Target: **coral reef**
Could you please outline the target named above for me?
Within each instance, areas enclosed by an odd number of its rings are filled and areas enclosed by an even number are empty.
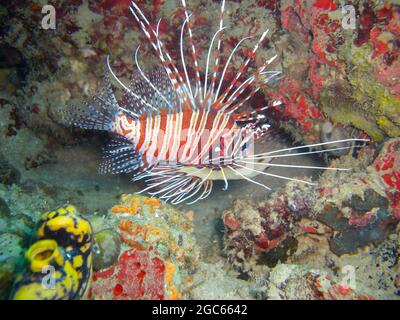
[[[399,256],[400,184],[400,85],[400,5],[392,0],[375,2],[334,0],[230,1],[226,4],[225,24],[229,29],[229,37],[223,37],[220,63],[224,62],[243,35],[256,37],[242,43],[226,72],[226,80],[235,76],[240,63],[249,56],[258,35],[269,27],[268,39],[260,46],[250,71],[274,55],[278,55],[270,69],[283,71],[281,80],[270,83],[254,97],[247,108],[269,105],[274,99],[283,102],[265,111],[268,121],[298,142],[315,143],[357,137],[370,137],[372,142],[354,157],[343,150],[331,150],[327,159],[338,158],[329,164],[336,167],[352,167],[352,171],[326,172],[319,177],[315,187],[292,182],[258,201],[232,198],[233,204],[222,213],[223,235],[221,229],[214,236],[213,257],[199,257],[199,250],[208,253],[209,248],[197,248],[206,242],[195,238],[193,229],[198,228],[198,239],[209,233],[200,220],[194,225],[193,214],[219,217],[226,201],[211,213],[201,206],[177,209],[152,198],[123,194],[136,192],[139,186],[123,178],[98,178],[95,169],[99,155],[89,147],[104,139],[63,126],[60,115],[70,106],[90,96],[103,82],[105,55],[110,53],[112,68],[126,82],[134,67],[132,46],[141,44],[141,63],[144,71],[159,63],[127,8],[129,1],[58,0],[53,3],[57,13],[56,30],[41,28],[43,0],[4,3],[0,8],[0,29],[3,35],[0,50],[0,299],[7,298],[15,280],[14,297],[24,285],[41,279],[31,268],[21,269],[25,258],[34,263],[37,249],[54,252],[46,261],[64,270],[71,258],[81,256],[87,261],[91,259],[75,247],[65,259],[66,244],[59,236],[63,229],[51,230],[36,225],[49,225],[42,218],[42,213],[67,203],[74,203],[90,222],[94,276],[90,297],[96,299],[258,298],[264,299],[392,299],[400,296]],[[172,17],[161,21],[158,30],[173,59],[180,59],[179,43],[180,29],[184,14],[177,1],[143,1],[139,3],[150,18]],[[201,66],[205,65],[209,42],[218,25],[215,15],[221,3],[214,0],[187,0],[192,15],[191,21]],[[58,290],[42,294],[41,298],[81,298],[89,281],[88,270],[80,270],[85,276],[69,287],[63,277],[56,285]],[[355,266],[355,284],[343,281],[349,266]],[[221,192],[210,201],[221,202],[217,197],[232,200]],[[188,73],[191,78],[195,73],[188,62]],[[109,210],[119,195],[120,202]],[[223,257],[219,244],[223,236]],[[189,48],[184,47],[184,55],[190,55]],[[80,290],[76,283],[86,283]],[[211,202],[206,209],[218,206]],[[216,221],[215,229],[222,227]]]
[[[399,5],[392,0],[374,4],[362,0],[353,5],[355,16],[354,26],[348,23],[349,16],[345,15],[344,1],[294,0],[285,0],[271,6],[270,1],[252,1],[231,2],[225,16],[226,25],[230,25],[230,37],[224,41],[222,56],[226,57],[239,40],[238,35],[244,33],[252,36],[269,27],[270,39],[259,52],[257,62],[278,53],[280,60],[274,68],[283,70],[284,78],[280,83],[269,85],[260,96],[255,97],[255,104],[262,103],[263,95],[284,101],[284,108],[278,108],[274,114],[282,126],[296,138],[308,142],[320,140],[322,124],[327,123],[337,126],[349,135],[353,133],[350,125],[363,131],[376,140],[382,140],[385,136],[394,137],[400,135],[398,110],[400,102],[398,81],[399,59]],[[60,125],[59,113],[68,105],[90,95],[101,81],[104,65],[104,53],[110,53],[120,74],[125,77],[132,69],[131,45],[135,43],[145,43],[137,25],[131,17],[125,1],[110,5],[110,1],[79,1],[75,2],[59,1],[55,6],[57,14],[57,31],[38,28],[42,17],[40,3],[34,2],[18,6],[8,3],[0,13],[3,18],[11,15],[12,19],[2,19],[1,29],[5,31],[4,44],[0,49],[0,67],[5,76],[14,73],[16,80],[4,88],[5,98],[18,105],[16,114],[20,120],[12,131],[26,125],[36,133],[45,133],[71,143],[71,134]],[[161,2],[142,1],[141,5],[150,16],[172,16],[170,21],[163,20],[158,30],[166,40],[165,45],[173,57],[180,56],[176,44],[179,40],[179,31],[183,13],[175,1]],[[219,4],[209,0],[200,0],[190,2],[191,11],[196,15],[193,20],[194,36],[200,53],[207,50],[213,27],[217,28],[213,13]],[[232,66],[227,71],[227,78],[234,76],[236,68],[242,58],[248,56],[253,43],[249,41],[243,44],[243,49],[232,60]],[[147,67],[153,66],[156,60],[152,58],[150,47],[143,45],[142,49],[147,59],[143,61]],[[205,63],[205,55],[201,53],[201,65]],[[189,75],[194,73],[189,67]]]
[[[90,299],[178,299],[188,294],[192,281],[191,275],[194,271],[198,260],[198,253],[193,236],[192,215],[183,213],[155,199],[134,195],[122,195],[120,203],[111,208],[107,216],[91,215],[87,216],[94,228],[85,220],[77,215],[76,209],[70,206],[34,216],[35,223],[26,215],[13,215],[14,205],[10,209],[5,201],[1,202],[1,218],[8,222],[2,226],[7,226],[0,235],[2,245],[0,275],[2,284],[1,299],[10,296],[16,299],[70,299],[85,298],[90,286]],[[44,290],[41,283],[48,280],[41,268],[48,265],[53,266],[55,271],[55,290]],[[92,265],[95,272],[91,280]],[[26,266],[16,276],[21,268],[21,264]],[[26,262],[22,261],[24,251]],[[10,295],[11,286],[14,281],[13,289]]]
[[[249,271],[253,270],[255,265],[262,264],[273,266],[287,255],[289,248],[293,246],[293,232],[295,224],[302,216],[301,211],[295,212],[290,210],[287,203],[287,199],[277,197],[273,203],[261,203],[254,207],[251,203],[238,200],[233,203],[233,207],[224,212],[223,217],[225,228],[224,240],[225,252],[229,260],[236,269],[243,271]]]
[[[385,241],[390,236],[397,238],[396,228],[399,224],[398,211],[398,168],[396,160],[399,155],[399,138],[386,141],[377,149],[375,159],[370,163],[375,150],[368,148],[360,151],[357,160],[348,155],[333,162],[341,167],[353,164],[356,170],[340,172],[326,172],[322,174],[316,186],[305,186],[295,182],[289,182],[285,187],[271,195],[267,200],[256,203],[245,202],[238,200],[222,215],[225,228],[224,241],[224,252],[234,268],[252,277],[276,266],[278,262],[292,262],[307,265],[314,261],[319,263],[316,267],[322,266],[332,268],[349,260],[348,256],[358,255],[357,261],[361,261],[360,250],[377,246],[382,249],[371,249],[367,255],[370,263],[384,253]],[[394,284],[398,271],[397,259],[398,249],[393,250],[394,261],[388,269],[392,269],[390,278]],[[379,275],[370,276],[375,281],[383,281],[388,276],[383,272]],[[387,286],[393,295],[399,291],[392,286]],[[386,269],[380,263],[376,262],[380,269]],[[351,298],[345,294],[343,298]]]
[[[112,207],[111,212],[119,218],[119,225],[122,242],[132,247],[145,248],[153,247],[158,253],[165,257],[171,257],[178,263],[194,263],[197,259],[197,254],[192,236],[193,226],[190,214],[186,215],[166,204],[162,203],[156,198],[149,198],[137,195],[122,195],[119,205]]]
[[[395,79],[398,77],[399,47],[396,40],[398,36],[399,6],[394,2],[386,1],[375,5],[364,0],[352,5],[354,16],[345,15],[344,1],[295,1],[283,1],[281,5],[281,19],[283,28],[288,32],[296,50],[288,55],[284,61],[288,75],[280,87],[282,92],[277,94],[273,89],[269,94],[278,98],[281,94],[290,107],[283,109],[282,113],[295,120],[301,129],[300,133],[308,138],[316,137],[319,130],[318,120],[329,121],[347,126],[349,124],[364,131],[371,137],[381,141],[385,136],[394,137],[399,136],[399,94]],[[309,68],[303,68],[299,77],[299,72],[293,72],[301,68],[298,58],[300,50],[300,58],[305,61]],[[313,111],[317,104],[317,112]],[[353,19],[353,25],[348,20]],[[303,117],[308,117],[311,122]],[[295,108],[291,107],[294,102]],[[301,44],[298,39],[302,39]]]
[[[95,272],[90,296],[94,299],[180,299],[192,281],[190,276],[198,260],[198,254],[192,234],[193,228],[191,217],[186,215],[169,205],[162,203],[157,198],[149,198],[137,195],[122,195],[119,204],[112,207],[109,213],[116,219],[115,224],[119,229],[120,237],[122,243],[121,254],[116,262],[109,267]],[[116,248],[109,248],[110,252],[115,252]],[[115,253],[108,253],[118,257]]]

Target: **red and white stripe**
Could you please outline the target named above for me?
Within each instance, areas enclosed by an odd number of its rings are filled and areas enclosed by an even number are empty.
[[[222,145],[231,145],[233,140],[242,132],[229,115],[223,112],[212,112],[205,110],[195,110],[170,113],[164,112],[160,114],[150,115],[144,114],[137,121],[122,113],[117,114],[114,118],[113,132],[122,135],[130,141],[136,146],[136,151],[142,155],[144,162],[150,165],[155,165],[161,162],[165,162],[178,163],[191,166],[198,165],[208,165],[209,153],[215,153],[214,147],[218,146],[218,155],[227,159],[234,157],[228,152],[233,148],[227,149],[221,148],[221,141],[225,140]],[[219,153],[220,148],[223,153]]]

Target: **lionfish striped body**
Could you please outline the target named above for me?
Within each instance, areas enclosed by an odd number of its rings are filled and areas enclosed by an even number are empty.
[[[138,70],[129,85],[125,85],[114,73],[107,58],[107,67],[112,77],[125,91],[124,104],[117,102],[112,89],[109,77],[106,75],[106,89],[87,103],[85,108],[76,110],[68,116],[69,122],[84,129],[104,130],[114,133],[115,139],[104,149],[105,161],[100,168],[101,173],[133,173],[133,180],[145,179],[148,186],[143,190],[175,204],[183,202],[193,203],[208,196],[212,191],[214,179],[224,181],[226,191],[230,179],[244,179],[268,189],[269,187],[253,180],[254,176],[261,174],[282,179],[293,180],[311,184],[310,182],[264,172],[267,167],[274,166],[342,170],[348,169],[272,164],[271,160],[275,158],[299,155],[289,152],[306,146],[295,147],[256,154],[253,152],[254,140],[265,135],[269,126],[261,122],[262,117],[259,113],[267,107],[254,108],[250,113],[241,111],[242,107],[260,90],[260,86],[280,74],[280,72],[266,70],[268,66],[277,56],[270,58],[247,79],[242,79],[257,51],[267,34],[268,30],[263,33],[251,52],[251,56],[243,61],[231,83],[225,83],[225,74],[232,57],[245,38],[238,42],[228,58],[224,66],[220,66],[220,53],[221,49],[225,0],[222,1],[219,28],[213,35],[208,52],[205,73],[202,81],[190,24],[190,16],[187,10],[185,0],[181,0],[186,16],[181,28],[180,46],[182,70],[179,71],[159,36],[158,30],[160,19],[155,30],[140,8],[133,1],[129,9],[161,61],[162,67],[147,74],[140,67],[138,60],[139,47],[135,53],[135,62]],[[189,79],[183,52],[185,28],[189,36],[191,54],[194,65],[195,79]],[[306,147],[319,147],[340,142],[344,143],[363,139],[348,139],[316,144]],[[352,145],[305,152],[299,154],[306,154],[351,148]],[[216,40],[214,62],[211,69],[211,54]]]
[[[122,136],[129,140],[134,146],[137,153],[142,155],[142,159],[145,167],[154,166],[163,161],[173,163],[183,163],[187,166],[194,166],[204,164],[204,157],[201,156],[201,150],[209,149],[217,143],[212,140],[230,142],[239,134],[240,129],[228,114],[220,112],[211,112],[203,110],[192,110],[170,113],[165,108],[160,114],[150,115],[146,113],[142,114],[138,120],[134,120],[130,117],[122,113],[117,114],[117,118],[113,124],[113,132]],[[218,146],[219,156],[229,159],[229,154],[224,153],[226,150]],[[203,154],[208,157],[209,152]]]

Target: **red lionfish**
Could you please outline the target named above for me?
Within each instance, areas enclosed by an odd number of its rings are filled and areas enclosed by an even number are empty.
[[[253,180],[255,175],[262,175],[314,184],[310,182],[264,172],[267,167],[276,166],[319,169],[346,170],[341,168],[283,165],[269,163],[274,158],[316,153],[350,148],[354,146],[332,147],[324,150],[290,153],[292,150],[355,141],[366,141],[362,139],[347,139],[288,148],[255,154],[250,152],[254,140],[264,136],[270,126],[266,124],[260,125],[261,113],[266,107],[255,108],[250,112],[239,111],[260,89],[259,85],[268,83],[272,79],[278,76],[281,72],[265,70],[277,56],[269,59],[244,81],[240,79],[244,74],[268,32],[263,32],[251,52],[250,56],[243,61],[232,81],[222,88],[229,63],[242,42],[251,37],[246,37],[239,41],[232,51],[223,68],[220,62],[225,1],[221,5],[219,27],[211,39],[206,62],[205,76],[202,81],[190,21],[190,17],[185,0],[181,0],[185,16],[180,32],[180,48],[182,71],[178,69],[159,36],[160,18],[155,29],[135,2],[131,2],[129,9],[161,61],[162,67],[147,74],[141,70],[138,60],[139,47],[135,53],[135,62],[138,70],[127,87],[112,70],[107,56],[107,67],[112,77],[125,91],[124,104],[118,102],[114,96],[109,77],[105,76],[106,86],[103,92],[86,102],[85,108],[76,110],[68,116],[68,122],[83,129],[104,130],[114,133],[116,137],[104,150],[105,160],[99,170],[103,173],[126,173],[133,172],[133,180],[145,179],[147,186],[143,191],[175,204],[186,202],[190,204],[209,196],[212,190],[214,180],[222,180],[225,184],[223,190],[228,189],[228,181],[234,179],[244,179],[269,190],[268,186]],[[184,56],[184,36],[185,28],[188,32],[191,55],[194,65],[195,80],[189,79]],[[216,42],[214,61],[209,77],[210,57]],[[192,89],[192,81],[196,85]]]

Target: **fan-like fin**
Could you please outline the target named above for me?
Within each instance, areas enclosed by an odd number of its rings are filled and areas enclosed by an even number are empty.
[[[99,173],[111,173],[113,174],[134,172],[140,169],[143,163],[141,157],[141,155],[136,152],[134,145],[125,139],[121,137],[116,137],[108,144],[103,148],[104,160],[101,164],[99,168]]]
[[[173,111],[179,107],[178,98],[165,71],[160,68],[156,68],[146,73],[146,77],[163,96],[168,100],[169,104],[161,97],[159,93],[155,90],[144,80],[142,75],[138,72],[134,73],[128,86],[128,88],[134,92],[149,104],[153,107],[151,108],[143,105],[134,97],[128,93],[125,94],[122,99],[122,105],[127,109],[139,114],[146,112],[152,113],[153,112],[157,113],[161,110],[166,108]]]
[[[119,105],[115,98],[109,78],[107,74],[104,79],[105,84],[103,90],[97,95],[93,97],[88,101],[84,103],[81,107],[77,106],[73,107],[65,112],[62,113],[62,118],[64,122],[83,129],[99,130],[103,130],[107,131],[110,130],[112,123],[112,117],[119,111],[124,111]]]

